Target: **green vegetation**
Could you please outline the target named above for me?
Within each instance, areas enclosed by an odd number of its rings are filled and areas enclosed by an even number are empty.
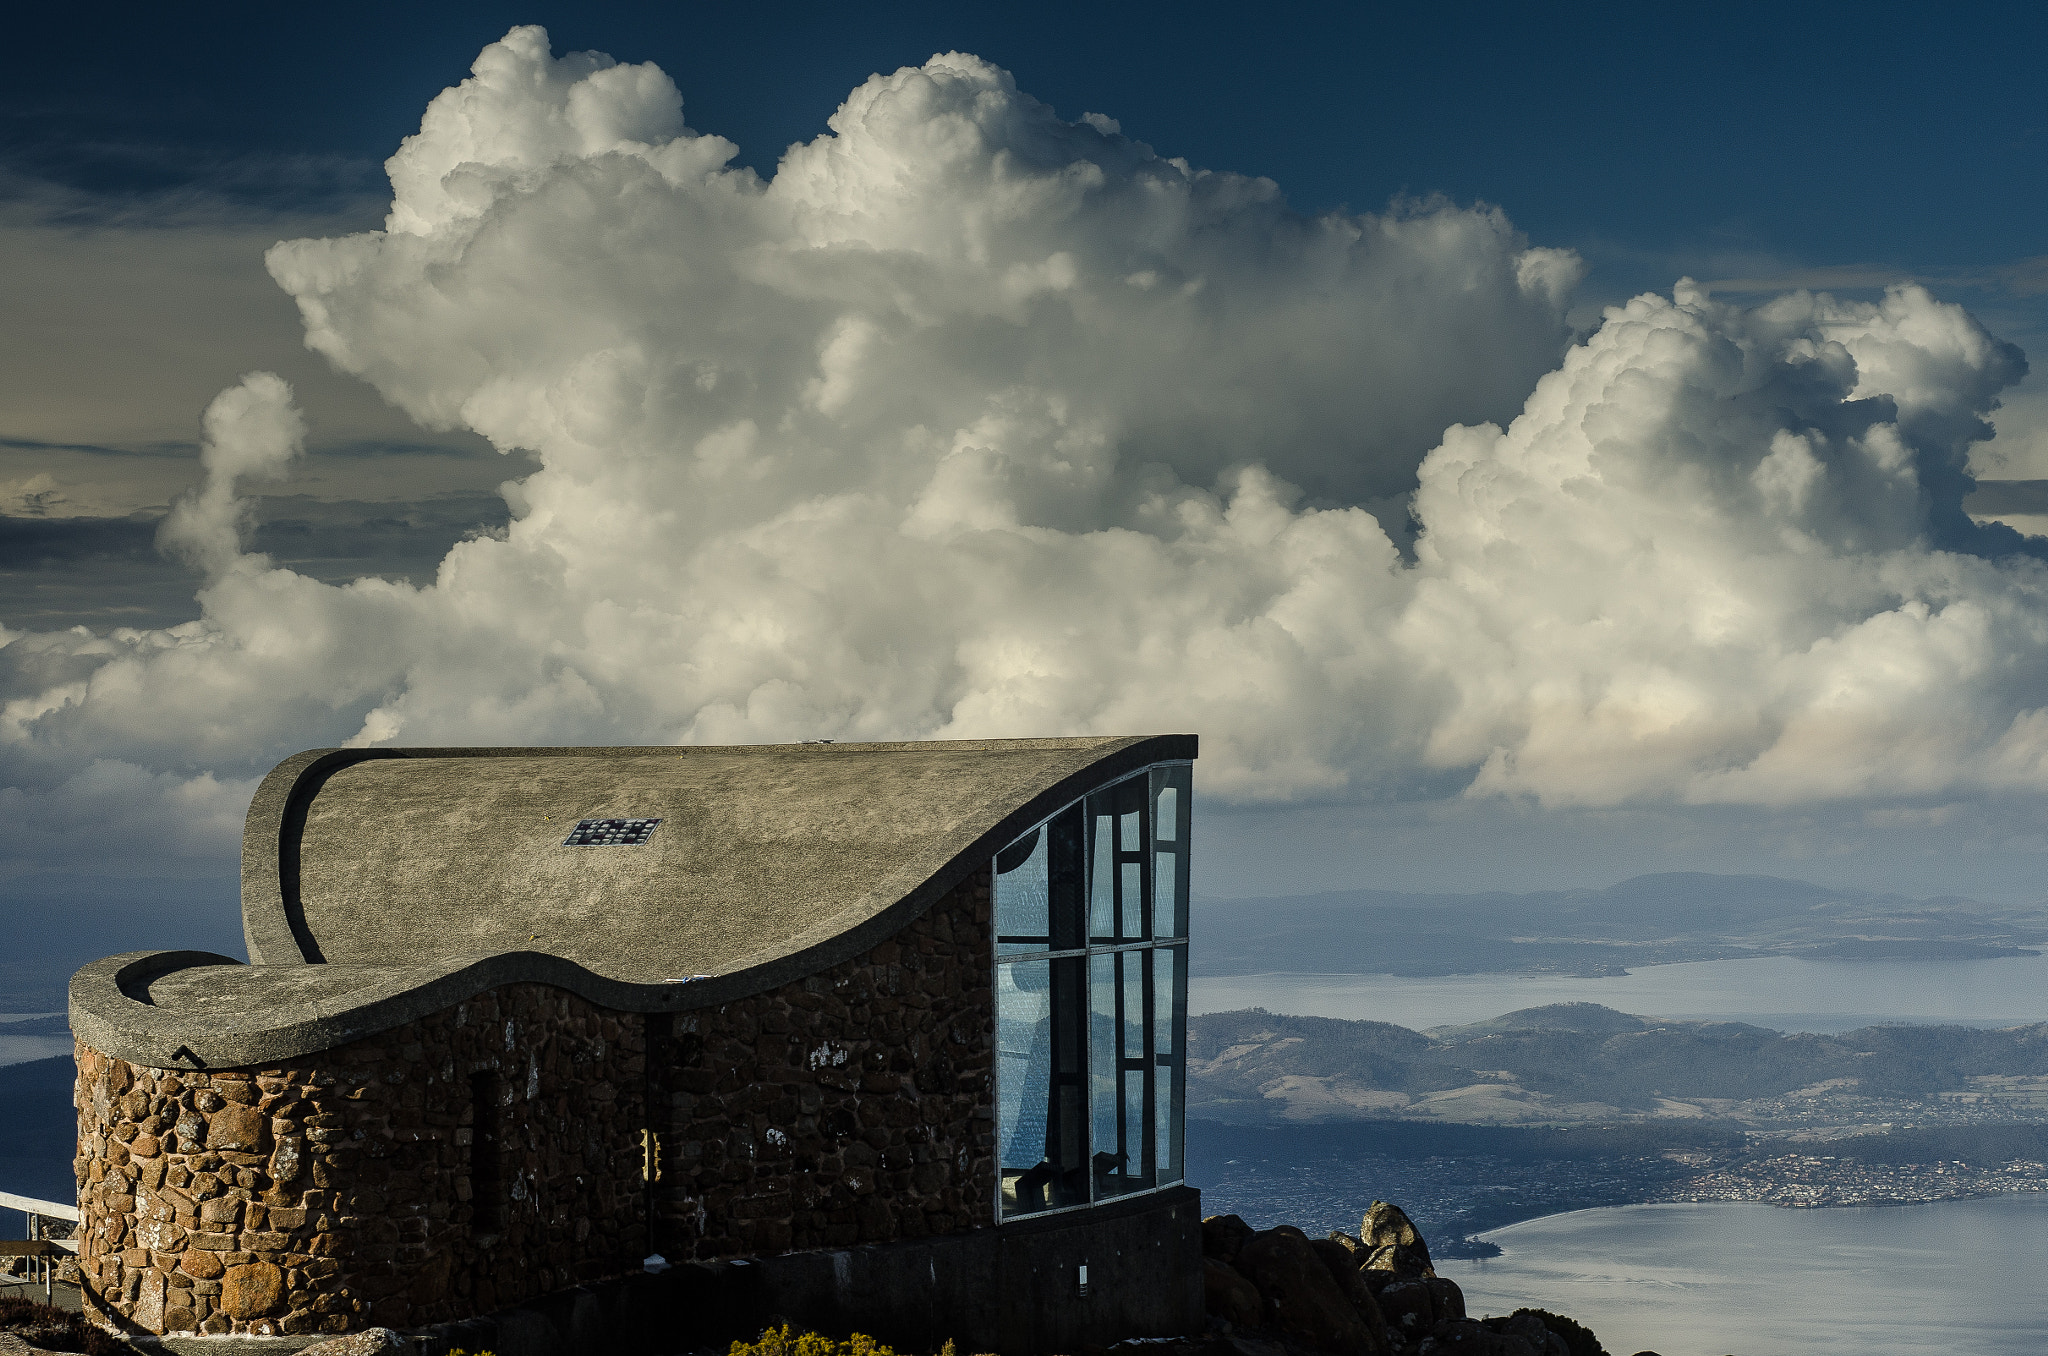
[[[736,1341],[730,1346],[729,1356],[897,1356],[893,1349],[864,1334],[855,1333],[849,1339],[837,1340],[813,1331],[796,1332],[792,1326],[786,1324],[780,1328],[768,1328],[752,1343]],[[943,1356],[954,1356],[950,1341]]]
[[[846,1339],[837,1339],[809,1330],[798,1333],[791,1324],[777,1328],[767,1328],[755,1342],[734,1341],[727,1356],[899,1356],[893,1349],[864,1334],[855,1333]],[[935,1356],[962,1356],[953,1340],[949,1338]]]

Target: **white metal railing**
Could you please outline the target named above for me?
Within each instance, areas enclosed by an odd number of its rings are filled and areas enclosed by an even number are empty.
[[[0,1209],[22,1210],[26,1216],[26,1235],[31,1242],[47,1238],[46,1223],[53,1221],[62,1221],[77,1224],[80,1220],[80,1213],[76,1206],[0,1191]],[[78,1241],[74,1238],[52,1238],[47,1240],[76,1253]]]
[[[12,1209],[21,1210],[33,1217],[77,1223],[81,1220],[77,1206],[0,1191],[0,1209]]]
[[[29,1284],[41,1279],[47,1301],[51,1298],[56,1269],[47,1248],[60,1248],[75,1254],[79,1248],[77,1238],[50,1238],[49,1223],[60,1221],[76,1224],[80,1222],[80,1213],[76,1206],[0,1191],[0,1208],[22,1210],[26,1216],[26,1234],[29,1245],[41,1244],[45,1250],[41,1255],[28,1254],[31,1270]],[[12,1249],[15,1245],[0,1245]]]

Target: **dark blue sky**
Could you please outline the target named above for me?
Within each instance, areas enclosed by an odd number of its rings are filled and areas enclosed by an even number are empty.
[[[44,6],[14,22],[0,103],[0,223],[8,236],[9,362],[0,363],[0,485],[48,472],[92,512],[60,525],[0,519],[16,537],[14,625],[170,625],[197,615],[190,578],[146,549],[163,506],[190,483],[200,410],[243,371],[274,368],[294,383],[315,435],[308,478],[264,511],[257,544],[318,578],[426,573],[450,541],[503,522],[502,476],[523,473],[470,434],[428,434],[303,347],[297,309],[262,271],[262,250],[282,233],[329,235],[382,217],[382,162],[486,45],[520,22],[546,25],[557,51],[591,48],[663,67],[682,89],[691,125],[732,138],[764,174],[868,76],[959,48],[999,63],[1066,117],[1103,112],[1164,154],[1278,180],[1298,208],[1379,210],[1400,193],[1499,203],[1536,244],[1576,247],[1594,267],[1580,298],[1595,304],[1692,276],[1818,282],[1843,291],[1915,273],[2048,362],[2048,8],[2037,5],[1408,6],[563,4]],[[2031,803],[1865,824],[1858,810],[1527,811],[1520,804],[1271,813],[1218,855],[1255,864],[1212,892],[1257,892],[1257,872],[1285,869],[1298,889],[1354,884],[1362,862],[1387,886],[1461,888],[1603,885],[1640,870],[1764,870],[1873,887],[2039,897],[2038,823]],[[2012,481],[2004,508],[2047,523],[2048,379],[2007,393],[2014,449],[1989,476]],[[217,899],[230,934],[233,861],[192,858],[205,882],[162,884],[156,897]],[[15,882],[76,873],[75,860],[29,855]],[[38,219],[117,219],[122,231],[14,229]]]
[[[197,180],[249,199],[280,204],[376,183],[375,170],[438,90],[460,79],[479,48],[520,21],[545,24],[558,50],[592,47],[663,66],[682,88],[691,125],[738,140],[745,159],[766,171],[787,142],[816,135],[839,98],[864,77],[955,47],[994,59],[1067,116],[1103,111],[1164,153],[1277,178],[1299,207],[1378,208],[1399,191],[1499,202],[1537,241],[1585,249],[1608,286],[1667,286],[1672,271],[1866,264],[1928,271],[1981,269],[2048,252],[2041,223],[2048,218],[2048,9],[2037,5],[1361,6],[558,5],[153,6],[124,15],[90,7],[52,7],[16,26],[8,80],[0,83],[7,161],[34,176],[116,191]]]

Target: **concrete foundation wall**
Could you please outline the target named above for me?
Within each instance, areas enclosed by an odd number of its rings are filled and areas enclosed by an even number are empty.
[[[1199,1191],[1182,1186],[1086,1210],[976,1230],[969,1234],[841,1251],[801,1253],[760,1260],[760,1298],[769,1311],[827,1332],[863,1331],[903,1350],[936,1351],[950,1337],[966,1351],[1039,1356],[1132,1338],[1188,1335],[1200,1331],[1204,1321]],[[1085,1295],[1079,1278],[1084,1265],[1089,1279]]]
[[[1173,1337],[1204,1332],[1199,1194],[1176,1188],[1087,1211],[927,1239],[679,1266],[658,1274],[637,1274],[553,1294],[430,1334],[429,1349],[493,1351],[500,1356],[650,1356],[688,1350],[722,1350],[734,1340],[753,1340],[772,1319],[841,1336],[858,1330],[904,1351],[936,1351],[951,1337],[963,1352],[990,1352],[1008,1356],[1053,1356],[1134,1336]],[[1089,1266],[1090,1294],[1079,1294],[1078,1267]]]

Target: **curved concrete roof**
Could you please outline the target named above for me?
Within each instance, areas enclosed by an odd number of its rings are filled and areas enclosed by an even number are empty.
[[[722,747],[314,750],[284,761],[262,783],[250,808],[243,845],[243,915],[251,966],[207,953],[135,953],[88,965],[72,982],[73,1028],[95,1048],[161,1067],[223,1067],[286,1058],[385,1029],[497,985],[524,979],[555,984],[619,1010],[677,1010],[730,1001],[853,957],[909,923],[1017,834],[1088,790],[1152,763],[1194,758],[1193,735],[1064,739]],[[579,819],[659,818],[644,845],[564,846]]]

